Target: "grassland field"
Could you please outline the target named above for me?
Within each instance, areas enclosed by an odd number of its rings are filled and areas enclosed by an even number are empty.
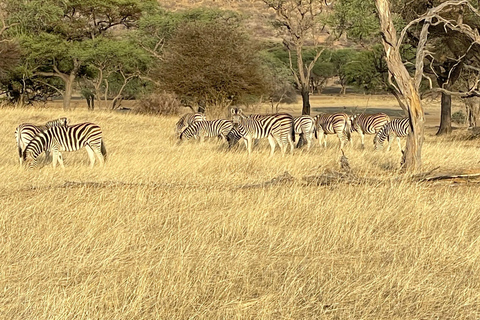
[[[394,143],[390,152],[374,151],[369,136],[364,150],[360,149],[358,135],[346,152],[353,175],[375,179],[361,184],[336,183],[325,187],[303,183],[303,177],[339,170],[340,153],[336,137],[329,137],[326,150],[317,144],[309,151],[301,149],[282,157],[279,150],[270,158],[268,142],[259,143],[250,157],[243,146],[231,151],[215,140],[202,144],[191,142],[175,145],[174,125],[179,117],[157,117],[100,110],[89,113],[83,105],[67,113],[55,105],[48,108],[1,108],[0,145],[0,319],[480,319],[480,187],[476,181],[457,183],[451,181],[421,182],[406,178],[399,173],[400,152]],[[66,169],[47,167],[27,171],[19,166],[14,137],[15,127],[24,122],[41,123],[66,115],[74,123],[89,121],[101,125],[108,154],[106,167],[89,169],[85,150],[64,154]],[[451,136],[435,137],[439,108],[438,101],[425,102],[427,123],[423,155],[423,171],[456,172],[480,170],[480,142],[466,139],[466,127],[456,127]],[[340,96],[312,97],[312,114],[322,110],[384,110],[393,116],[403,114],[388,97]],[[266,186],[261,184],[281,175],[286,171],[294,177],[293,181]],[[298,113],[300,106],[282,106],[279,111]],[[453,112],[462,109],[462,105],[456,102]]]

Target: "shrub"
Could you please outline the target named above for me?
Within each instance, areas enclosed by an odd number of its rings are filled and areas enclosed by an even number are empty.
[[[466,116],[464,112],[462,111],[458,111],[454,113],[453,113],[451,117],[452,122],[454,123],[461,124],[465,124],[466,122]]]
[[[142,114],[159,115],[171,115],[178,114],[178,109],[182,106],[179,100],[175,94],[164,92],[158,93],[153,93],[147,97],[140,100],[140,104],[137,109],[137,112]]]

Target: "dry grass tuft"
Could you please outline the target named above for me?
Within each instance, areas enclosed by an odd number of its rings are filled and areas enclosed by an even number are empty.
[[[5,319],[64,319],[81,318],[104,319],[259,319],[426,319],[480,319],[480,216],[479,187],[476,183],[412,182],[397,175],[401,155],[394,144],[391,152],[373,152],[372,148],[359,149],[359,137],[345,152],[350,168],[349,175],[364,179],[365,183],[333,183],[325,186],[303,182],[302,178],[340,171],[340,154],[335,137],[329,137],[327,150],[315,145],[310,152],[298,150],[292,155],[268,157],[269,143],[261,143],[249,157],[242,146],[233,152],[213,141],[204,144],[188,143],[175,145],[174,128],[177,117],[156,117],[108,112],[71,111],[68,115],[72,122],[93,121],[102,127],[109,156],[106,168],[89,170],[86,151],[64,154],[66,169],[23,170],[18,166],[13,135],[16,126],[23,121],[40,122],[66,115],[56,109],[24,110],[3,108],[0,132],[1,189],[0,230],[0,316]],[[441,171],[479,168],[480,151],[477,141],[433,137],[434,130],[428,129],[423,154],[425,172],[440,166]],[[260,184],[275,181],[274,177],[288,177],[280,183]],[[382,183],[368,183],[374,178]]]

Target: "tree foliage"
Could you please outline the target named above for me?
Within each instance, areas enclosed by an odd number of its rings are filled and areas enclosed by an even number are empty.
[[[173,92],[188,104],[211,106],[222,106],[231,100],[235,103],[243,101],[251,95],[262,95],[266,90],[266,83],[262,73],[262,69],[256,49],[246,34],[241,31],[236,25],[232,25],[227,22],[204,23],[198,22],[188,22],[178,27],[165,48],[161,63],[157,71],[158,80],[161,84],[161,88],[169,92]]]

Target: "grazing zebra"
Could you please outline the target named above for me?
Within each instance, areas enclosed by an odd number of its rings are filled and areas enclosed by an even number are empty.
[[[29,123],[25,123],[21,124],[16,128],[15,133],[15,140],[16,140],[20,166],[24,165],[23,164],[23,154],[26,147],[35,136],[36,134],[40,132],[56,126],[67,126],[69,121],[66,117],[61,118],[49,121],[44,125],[34,125]],[[47,150],[46,155],[46,159],[51,158]]]
[[[194,123],[200,121],[206,121],[206,116],[202,113],[188,113],[184,115],[177,121],[175,131],[178,137],[182,132],[185,128]]]
[[[226,141],[228,133],[232,130],[233,124],[231,120],[217,119],[219,120],[201,121],[195,122],[190,125],[183,130],[179,137],[180,141],[184,139],[189,139],[193,138],[198,139],[198,137],[202,143],[205,137],[220,137]]]
[[[102,167],[106,159],[106,151],[102,137],[102,133],[101,129],[98,125],[91,123],[82,123],[70,126],[62,126],[52,127],[47,130],[39,132],[27,146],[23,155],[23,159],[26,165],[31,168],[35,167],[38,156],[45,151],[50,151],[53,156],[53,165],[54,169],[58,160],[62,168],[64,168],[63,161],[60,151],[75,151],[85,147],[87,151],[90,161],[90,167],[94,167],[95,155],[97,156]]]
[[[295,117],[294,119],[294,123],[295,133],[303,136],[303,137],[307,142],[307,149],[309,150],[311,147],[313,137],[315,134],[315,138],[317,138],[317,130],[316,132],[315,122],[314,118],[308,115],[301,115],[303,116]],[[297,145],[297,147],[299,147],[300,141],[299,141]]]
[[[322,140],[325,148],[326,146],[326,138],[327,134],[337,134],[340,142],[340,149],[343,149],[344,145],[344,135],[349,142],[351,138],[351,130],[350,119],[346,113],[335,113],[333,114],[319,114],[314,117],[315,122],[316,126],[317,134],[319,134],[319,144],[322,144]]]
[[[229,148],[231,148],[237,144],[239,140],[243,139],[246,135],[246,131],[244,127],[239,124],[233,126],[232,130],[227,134],[226,138],[229,145]],[[245,144],[247,144],[247,140],[245,139],[244,138]]]
[[[410,125],[409,118],[403,118],[399,119],[394,119],[383,126],[376,135],[374,139],[375,150],[383,147],[383,143],[386,139],[388,142],[387,152],[390,148],[390,144],[391,142],[390,137],[392,134],[396,136],[398,145],[400,150],[402,150],[400,141],[400,137],[404,137],[407,136],[410,130]]]
[[[293,117],[289,114],[283,113],[268,115],[246,117],[241,109],[233,108],[231,110],[233,122],[242,126],[245,130],[244,138],[246,142],[248,153],[251,154],[252,150],[252,143],[254,139],[268,138],[271,148],[270,156],[273,156],[276,145],[277,142],[282,150],[283,156],[286,152],[287,144],[290,144],[291,148],[291,152],[293,152],[295,139],[294,122]]]
[[[384,113],[378,113],[374,114],[357,114],[352,116],[351,121],[352,131],[356,131],[360,134],[361,138],[361,143],[363,149],[364,147],[364,136],[367,134],[376,134],[386,123],[390,121],[390,117]]]

